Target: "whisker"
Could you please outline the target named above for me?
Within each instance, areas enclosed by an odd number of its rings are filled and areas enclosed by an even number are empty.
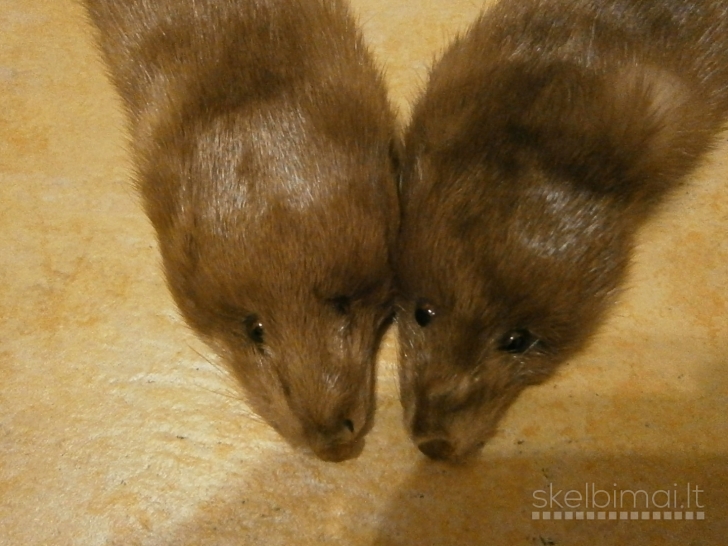
[[[255,422],[269,426],[269,424],[256,413],[247,406],[245,408],[241,415],[250,420]]]
[[[196,387],[197,387],[212,393],[232,400],[245,402],[243,395],[237,395],[231,392],[228,393],[207,387],[206,387],[199,383],[194,383]]]
[[[221,376],[228,378],[232,377],[230,370],[222,364],[213,360],[188,343],[188,347],[200,357],[213,367]]]

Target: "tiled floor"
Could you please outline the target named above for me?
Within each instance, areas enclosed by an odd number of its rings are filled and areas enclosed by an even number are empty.
[[[72,0],[0,0],[0,487],[0,543],[4,545],[63,544],[419,545],[726,544],[728,519],[728,139],[641,234],[629,288],[594,344],[551,382],[526,392],[505,419],[500,433],[471,465],[456,468],[426,461],[409,442],[403,429],[395,381],[395,339],[390,335],[381,353],[378,419],[360,459],[331,465],[292,452],[269,428],[247,412],[233,381],[215,365],[213,356],[180,321],[162,280],[153,233],[133,193],[118,100],[105,78],[80,7]],[[354,2],[368,40],[383,65],[403,123],[435,53],[477,14],[481,6],[473,1],[361,0]],[[638,521],[633,520],[631,492],[638,492]]]

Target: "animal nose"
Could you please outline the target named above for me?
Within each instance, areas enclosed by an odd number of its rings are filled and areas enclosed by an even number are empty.
[[[363,449],[364,441],[362,437],[357,438],[357,427],[354,421],[349,418],[345,418],[338,421],[336,425],[330,426],[320,430],[319,435],[313,446],[314,450],[318,457],[325,461],[338,462],[357,457]]]
[[[334,419],[325,424],[321,424],[316,427],[316,434],[327,443],[332,444],[338,444],[352,441],[357,435],[359,431],[356,422],[349,416],[344,418]]]
[[[328,436],[332,439],[334,439],[340,442],[347,442],[352,440],[356,436],[357,428],[353,420],[349,418],[345,418],[338,421],[328,432]]]
[[[454,448],[451,443],[446,440],[440,439],[434,439],[419,443],[418,446],[419,450],[428,457],[435,460],[446,460],[451,457],[454,452]]]
[[[316,455],[321,459],[328,462],[340,462],[355,458],[359,456],[363,450],[365,443],[364,438],[360,438],[352,442],[328,446],[315,450]]]

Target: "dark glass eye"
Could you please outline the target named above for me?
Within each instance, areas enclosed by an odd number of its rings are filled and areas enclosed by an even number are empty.
[[[255,316],[250,316],[246,321],[246,326],[248,335],[253,342],[257,344],[262,344],[264,341],[264,328],[262,322]]]
[[[428,304],[422,304],[417,306],[415,310],[415,319],[418,324],[422,327],[426,327],[432,320],[436,315],[436,313],[432,307]]]
[[[524,353],[537,343],[538,339],[525,329],[518,329],[507,333],[502,339],[499,345],[499,350],[514,354],[520,354]]]
[[[331,299],[331,303],[334,307],[341,315],[345,315],[349,313],[351,306],[351,298],[344,296],[338,296]]]

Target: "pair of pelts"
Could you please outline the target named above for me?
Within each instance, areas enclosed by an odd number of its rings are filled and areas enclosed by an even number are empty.
[[[307,447],[326,461],[356,457],[373,422],[376,350],[395,310],[400,338],[400,383],[406,423],[415,442],[429,457],[455,460],[473,453],[492,435],[499,418],[524,387],[542,381],[589,340],[618,288],[628,263],[634,232],[663,197],[693,170],[721,128],[728,106],[728,28],[725,1],[541,0],[503,1],[483,15],[436,63],[400,145],[384,84],[345,5],[339,0],[85,0],[111,75],[127,110],[139,189],[159,240],[168,285],[185,320],[216,349],[238,376],[251,406],[292,444]]]

